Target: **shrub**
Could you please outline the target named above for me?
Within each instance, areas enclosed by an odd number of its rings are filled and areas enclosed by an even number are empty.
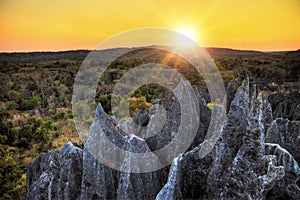
[[[136,114],[138,111],[143,110],[149,109],[152,105],[152,104],[147,102],[145,97],[141,97],[135,98],[137,97],[131,97],[133,98],[129,98],[129,108],[131,112],[131,113]]]
[[[154,98],[156,99],[151,99],[151,104],[156,104],[161,100],[158,98]]]
[[[13,101],[8,101],[4,104],[6,105],[6,109],[8,110],[12,110],[17,108],[19,106]]]
[[[215,103],[211,102],[209,103],[207,103],[207,107],[211,109],[213,109],[215,105]]]
[[[25,101],[25,109],[29,110],[34,109],[41,105],[42,100],[38,97],[34,97],[32,98],[31,98]]]
[[[64,112],[60,112],[56,113],[56,115],[54,117],[55,120],[60,120],[64,118],[65,114]]]

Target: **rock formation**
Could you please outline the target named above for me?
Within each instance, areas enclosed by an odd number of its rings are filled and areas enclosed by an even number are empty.
[[[84,148],[83,153],[83,165],[82,186],[81,184],[82,191],[80,199],[84,200],[87,199],[153,199],[160,189],[163,183],[164,176],[160,175],[165,171],[158,171],[146,173],[137,173],[121,172],[106,166],[110,164],[112,157],[102,158],[102,161],[95,157],[95,153],[102,153],[97,151],[98,149],[98,145],[102,145],[107,146],[104,148],[110,148],[106,144],[99,141],[99,134],[100,127],[112,143],[116,144],[120,148],[133,152],[139,153],[140,152],[146,152],[150,151],[146,141],[134,135],[126,135],[116,124],[115,120],[111,117],[107,117],[101,105],[99,103],[95,120],[90,129],[90,133],[89,138],[85,146],[90,148]],[[131,159],[126,160],[121,160],[125,167],[130,167]],[[112,149],[108,151],[113,152],[115,157],[120,156],[120,155]],[[96,150],[92,155],[90,150]],[[96,144],[95,141],[101,142]]]
[[[83,168],[82,163],[82,150],[70,142],[66,143],[61,150],[47,153],[41,155],[28,167],[26,181],[26,188],[27,192],[23,199],[79,199],[81,192],[82,172]]]
[[[296,91],[292,93],[285,96],[284,95],[280,93],[276,94],[271,94],[268,99],[270,100],[268,101],[272,104],[273,114],[275,118],[283,118],[291,120],[300,120],[300,92],[298,91]]]
[[[300,121],[290,121],[286,119],[278,118],[280,119],[275,119],[272,123],[270,128],[268,130],[266,138],[266,142],[279,144],[280,146],[284,148],[292,154],[297,162],[300,163]]]
[[[167,115],[165,125],[158,134],[147,139],[142,138],[136,133],[132,123],[142,127],[155,122],[155,115],[160,116],[155,110],[145,111],[138,114],[132,122],[117,124],[113,117],[107,117],[100,103],[97,109],[94,122],[90,128],[89,138],[82,150],[71,143],[67,143],[61,150],[43,154],[30,165],[27,172],[27,192],[23,199],[159,199],[262,199],[300,199],[300,170],[298,164],[300,160],[299,153],[300,139],[300,122],[286,119],[273,119],[271,105],[254,89],[251,93],[248,80],[244,80],[231,103],[222,131],[222,135],[213,148],[204,158],[198,154],[212,144],[212,140],[204,140],[209,123],[211,110],[207,108],[203,99],[196,93],[199,105],[199,125],[196,136],[187,151],[175,158],[171,164],[159,170],[145,173],[129,173],[128,168],[140,168],[144,166],[134,166],[135,157],[123,157],[110,147],[99,141],[99,135],[103,134],[116,146],[127,151],[138,153],[145,153],[159,149],[170,142],[178,128],[178,120],[180,120],[180,104],[173,95],[163,103]],[[121,171],[115,169],[114,163],[109,159],[112,157],[101,157],[95,156],[105,150],[109,151],[114,159],[119,158],[121,165]],[[98,149],[99,145],[105,147],[95,153],[92,149]],[[164,162],[163,155],[156,155],[160,161]]]

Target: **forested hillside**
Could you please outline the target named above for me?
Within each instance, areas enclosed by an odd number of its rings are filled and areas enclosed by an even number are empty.
[[[41,153],[60,148],[68,141],[76,142],[78,145],[82,145],[76,133],[72,113],[71,103],[74,79],[78,70],[89,51],[83,50],[79,51],[21,53],[0,53],[0,60],[0,167],[0,199],[20,199],[25,192],[26,167]],[[256,83],[266,96],[270,94],[280,94],[281,101],[285,100],[286,96],[300,91],[300,50],[291,52],[271,52],[241,51],[228,49],[206,48],[216,64],[225,82],[229,100],[233,98],[235,92],[243,79],[250,76],[252,83]],[[101,102],[106,112],[110,114],[110,102],[114,85],[129,69],[142,64],[150,62],[162,63],[173,67],[185,75],[192,84],[197,85],[208,103],[210,98],[203,79],[199,76],[195,76],[195,72],[188,62],[171,53],[153,48],[136,50],[116,60],[108,67],[97,88],[96,102]],[[131,116],[137,114],[139,110],[147,109],[159,101],[167,90],[159,86],[150,84],[139,88],[135,92],[130,100]],[[280,103],[275,99],[272,105],[275,109]],[[292,108],[287,103],[286,112],[291,112]],[[281,111],[277,109],[279,116]]]

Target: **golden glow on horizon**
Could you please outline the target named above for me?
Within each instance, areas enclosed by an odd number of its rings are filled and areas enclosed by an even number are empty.
[[[159,27],[179,31],[183,25],[184,32],[192,30],[197,38],[192,38],[202,46],[209,47],[223,47],[239,49],[274,50],[294,50],[300,48],[300,0],[244,0],[240,1],[226,0],[213,1],[201,0],[167,0],[163,1],[155,0],[145,0],[141,1],[131,0],[124,1],[118,0],[103,1],[95,0],[29,0],[25,1],[11,0],[0,0],[0,51],[37,51],[79,49],[93,49],[102,41],[118,33],[132,29],[147,27]]]

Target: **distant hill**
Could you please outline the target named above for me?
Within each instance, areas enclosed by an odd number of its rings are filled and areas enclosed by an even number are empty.
[[[70,51],[47,52],[32,52],[12,53],[0,53],[0,61],[6,61],[16,63],[16,62],[23,63],[32,63],[43,62],[54,61],[64,59],[72,60],[77,61],[83,60],[88,54],[91,50],[72,50]]]
[[[239,50],[227,48],[218,48],[212,47],[208,47],[206,48],[205,48],[208,53],[224,54],[231,55],[229,54],[242,55],[265,55],[266,53],[260,51],[250,50]]]
[[[64,59],[76,61],[80,61],[84,59],[92,50],[67,50],[69,51],[64,51],[52,52],[48,51],[42,52],[32,52],[4,53],[0,53],[0,61],[6,61],[15,63],[19,62],[20,63],[32,63],[43,62],[54,61]],[[268,52],[264,52],[252,50],[239,50],[227,48],[207,47],[206,50],[209,54],[213,54],[227,56],[233,55],[250,56],[254,56],[275,55],[279,55],[286,54],[291,57],[300,55],[300,49],[296,51],[290,51]],[[101,50],[102,51],[108,51],[123,50],[128,48],[117,48],[113,49]],[[148,46],[154,48],[157,46]]]

